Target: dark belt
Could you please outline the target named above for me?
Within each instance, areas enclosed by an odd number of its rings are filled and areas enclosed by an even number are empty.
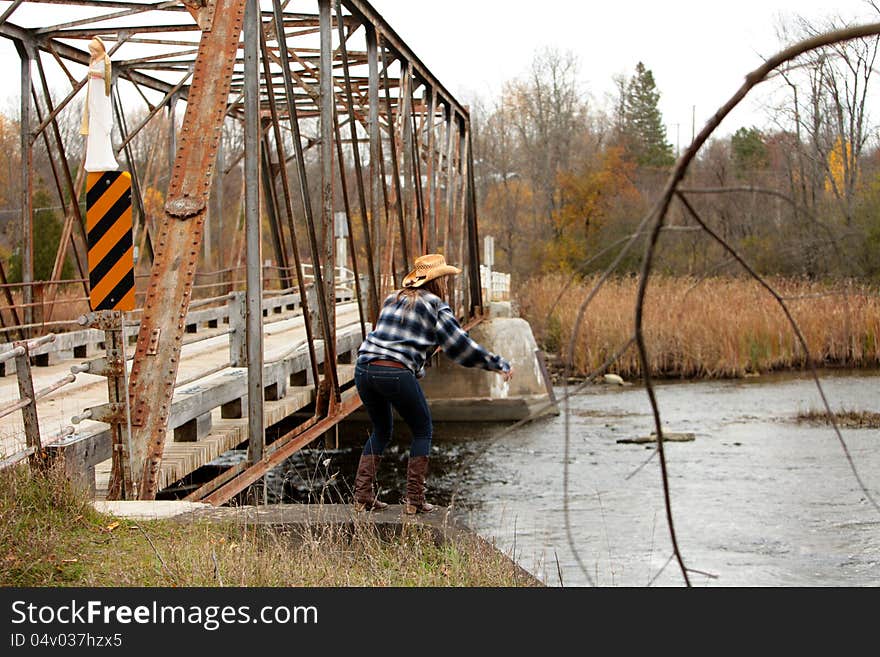
[[[389,367],[403,369],[407,369],[405,365],[397,361],[391,360],[373,360],[368,363],[368,365],[373,365]]]

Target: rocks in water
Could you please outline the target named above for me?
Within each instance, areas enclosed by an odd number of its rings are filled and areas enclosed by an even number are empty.
[[[664,432],[663,435],[664,442],[689,442],[695,440],[695,434],[690,432]],[[615,442],[619,444],[640,444],[657,442],[657,435],[653,431],[649,436],[645,436],[634,438],[629,438],[619,439]]]

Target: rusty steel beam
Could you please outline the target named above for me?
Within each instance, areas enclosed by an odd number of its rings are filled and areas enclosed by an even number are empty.
[[[155,9],[156,7],[163,6],[163,11],[186,11],[185,7],[178,3],[162,2],[156,2],[151,4],[131,2],[126,2],[123,0],[28,0],[28,4],[49,4],[112,8],[135,9],[139,8],[143,11],[147,11]]]
[[[356,123],[352,120],[350,124],[350,131],[360,214],[361,216],[368,270],[368,298],[370,322],[375,322],[379,312],[371,234],[366,206],[364,185]],[[342,22],[338,20],[340,43],[340,52],[343,60],[345,88],[345,95],[348,111],[350,116],[354,114],[354,103],[349,66],[349,58],[342,32]],[[349,221],[349,236],[352,244],[353,262],[356,256],[354,245],[354,233],[348,207],[346,211]],[[341,7],[340,0],[336,0],[336,10],[337,16],[341,15]],[[340,145],[340,167],[342,171],[341,143]],[[341,139],[337,132],[337,140]]]
[[[379,164],[381,160],[381,138],[379,120],[380,101],[379,90],[377,39],[375,28],[368,24],[365,28],[368,53],[368,97],[369,117],[368,122],[370,153],[370,209],[372,224],[371,244],[380,245],[379,233],[380,221],[380,199],[382,180],[380,176],[383,168]],[[379,266],[373,265],[373,276],[378,277],[377,285],[377,312],[378,310],[378,294],[382,293],[381,280],[381,260]]]
[[[269,147],[269,128],[271,128],[277,145],[282,143],[282,137],[277,112],[277,105],[273,85],[267,83],[266,88],[270,116],[264,119],[267,124],[263,133],[262,147],[264,164],[261,175],[266,193],[267,205],[272,237],[278,263],[283,269],[283,288],[291,287],[289,260],[287,256],[288,251],[282,225],[280,221],[280,208],[275,181],[276,175],[272,164],[271,151]],[[258,36],[264,77],[268,79],[270,71],[270,64],[267,54],[265,38],[265,25],[261,25]],[[278,175],[285,166],[281,157],[282,153],[278,155]],[[286,175],[282,177],[286,193]]]
[[[326,296],[320,293],[324,288],[323,275],[320,264],[320,253],[311,203],[296,105],[290,106],[289,122],[294,136],[293,142],[296,158],[300,196],[306,221],[307,235],[311,251],[315,286],[318,291],[316,299],[325,346],[325,362],[333,362],[334,366],[325,366],[325,381],[331,391],[338,392],[338,382],[335,361],[330,361],[328,354],[335,353],[335,340],[331,343],[328,320],[328,310],[326,306]],[[283,29],[279,33],[279,52],[282,58],[286,92],[288,99],[293,98],[293,85],[287,53],[288,51]],[[280,0],[273,0],[273,9],[276,28],[283,21]],[[304,305],[303,310],[305,315],[307,309]]]
[[[388,64],[386,60],[386,50],[383,45],[382,49],[383,71],[385,94],[386,117],[389,127],[389,155],[392,166],[392,179],[395,202],[395,208],[399,225],[401,246],[403,253],[403,258],[406,263],[411,262],[406,236],[406,230],[400,185],[400,176],[394,126],[393,112],[391,104],[390,88],[388,84]]]
[[[296,226],[293,215],[291,194],[287,170],[287,161],[276,108],[274,103],[270,101],[270,112],[272,119],[278,163],[278,172],[281,182],[282,193],[285,203],[284,207],[291,238],[291,244],[298,289],[301,303],[313,378],[316,389],[316,395],[320,377],[314,343],[314,338],[309,309],[309,302],[303,272]],[[280,217],[276,217],[277,228],[283,239],[283,232],[280,221]],[[270,177],[273,193],[275,188],[274,179]],[[280,214],[276,196],[276,213]],[[267,160],[269,158],[267,145]],[[285,254],[285,263],[288,262]]]
[[[454,188],[455,184],[454,169],[454,141],[453,137],[455,132],[456,123],[453,119],[451,109],[447,105],[446,126],[446,138],[447,142],[446,161],[446,211],[447,217],[444,223],[443,250],[444,254],[449,257],[451,252],[450,236],[453,228],[454,206]]]
[[[416,116],[414,112],[409,127],[412,133],[410,138],[412,173],[414,185],[415,206],[419,239],[419,249],[420,255],[429,252],[428,246],[427,223],[425,219],[424,200],[422,184],[421,161],[421,135],[422,129],[416,126]],[[425,114],[420,111],[419,115],[424,126]]]
[[[88,67],[90,56],[88,52],[71,46],[63,42],[44,37],[35,38],[30,31],[7,22],[0,26],[0,35],[16,41],[23,42],[47,52],[53,53],[62,58]],[[130,72],[132,78],[144,86],[159,92],[166,93],[173,85],[136,71]],[[118,46],[120,42],[124,42],[127,37],[120,36],[116,44],[108,50],[108,54],[112,56],[113,52]],[[95,30],[87,31],[90,38],[95,34]],[[83,86],[87,80],[87,76],[82,82]],[[56,110],[60,109],[61,105]]]
[[[165,442],[170,404],[178,367],[186,314],[189,304],[204,224],[206,208],[233,68],[231,63],[237,51],[243,22],[245,0],[217,0],[211,31],[202,33],[178,151],[175,159],[165,207],[165,214],[155,245],[154,260],[141,321],[130,382],[130,393],[132,397],[133,458],[138,499],[153,500],[157,491],[158,473]]]
[[[457,236],[458,262],[465,263],[466,229],[466,198],[467,186],[465,182],[469,170],[466,155],[466,137],[463,123],[457,120],[458,126],[458,160],[459,164],[457,180],[458,187],[455,200],[456,214],[454,218],[459,226]],[[464,281],[458,281],[461,287],[463,303],[467,289]]]
[[[229,482],[205,497],[201,501],[217,506],[224,504],[251,484],[257,481],[271,469],[280,465],[289,457],[325,433],[361,406],[361,401],[356,393],[339,403],[334,413],[314,423],[304,431],[297,429],[283,436],[268,446],[263,460],[249,467]]]
[[[414,220],[414,204],[415,199],[413,193],[414,180],[411,176],[413,168],[412,159],[412,87],[413,79],[408,61],[402,61],[401,66],[401,92],[403,96],[403,104],[398,116],[400,127],[400,161],[398,165],[402,180],[402,190],[401,203],[404,220],[410,229],[401,239],[406,242],[410,256],[414,259],[420,255],[421,247],[417,245],[416,238],[419,228]],[[409,259],[405,257],[405,266],[411,263]]]
[[[470,305],[470,315],[481,314],[483,309],[482,290],[479,267],[480,261],[479,236],[476,215],[476,201],[473,157],[472,134],[468,126],[465,130],[466,137],[467,175],[463,182],[466,189],[466,206],[465,210],[466,218],[469,259]]]
[[[271,162],[270,149],[268,141],[268,134],[264,132],[261,142],[261,159],[260,176],[264,192],[265,207],[270,229],[269,234],[277,262],[285,273],[288,266],[286,254],[287,250],[285,240],[279,219],[279,205],[276,187],[273,177],[273,163]],[[287,278],[283,284],[285,288],[290,286],[290,282]]]
[[[29,283],[33,281],[34,273],[33,242],[32,174],[33,151],[32,147],[33,139],[30,131],[32,71],[32,64],[35,54],[31,44],[16,40],[15,45],[20,57],[21,67],[20,121],[21,179],[20,205],[21,209],[21,278],[24,285],[22,292],[22,300],[24,307],[24,322],[29,325],[33,323],[33,288]]]
[[[323,290],[318,290],[325,296],[326,316],[321,319],[327,323],[325,331],[325,370],[336,370],[335,281],[335,223],[333,199],[333,117],[335,100],[333,90],[333,78],[331,70],[332,54],[332,37],[330,0],[318,0],[320,19],[320,39],[321,43],[320,78],[321,114],[320,119],[321,141],[320,157],[321,171],[321,218],[323,246]],[[339,395],[338,385],[334,376],[332,391],[337,402]],[[317,260],[314,264],[316,272],[319,265]]]
[[[426,128],[428,132],[427,141],[427,166],[426,177],[428,202],[426,206],[428,239],[426,250],[431,253],[436,250],[437,242],[436,220],[435,215],[436,211],[434,190],[435,182],[435,127],[436,123],[435,114],[438,97],[436,89],[429,89],[431,95],[426,114]]]
[[[344,156],[340,136],[340,127],[337,114],[334,110],[333,115],[333,125],[337,155],[337,160],[339,171],[341,192],[343,197],[343,204],[345,215],[352,262],[352,270],[354,275],[355,291],[358,306],[359,320],[361,329],[362,339],[366,337],[364,304],[360,279],[356,244],[354,240],[354,231],[346,177]],[[344,267],[345,263],[341,261],[340,266]]]
[[[125,17],[142,13],[149,10],[142,6],[137,8],[125,9],[119,11],[101,15],[78,19],[64,23],[38,28],[33,33],[39,36],[50,33],[54,33],[66,28],[78,27],[78,26],[107,21],[111,19]],[[177,5],[176,1],[165,4]],[[100,30],[101,28],[95,26],[94,30]]]
[[[94,26],[89,28],[71,29],[63,29],[40,34],[38,38],[65,39],[77,39],[90,40],[95,35],[111,35],[124,31],[155,34],[185,32],[197,32],[201,30],[195,22],[190,24],[160,25],[120,26],[113,27],[109,26]]]
[[[3,24],[21,4],[23,0],[14,0],[10,6],[6,9],[0,17],[0,24]]]
[[[258,0],[246,0],[243,34],[244,40],[244,70],[247,82],[245,90],[244,163],[246,255],[246,335],[248,410],[248,461],[257,462],[262,461],[265,445],[264,388],[263,384],[264,350],[263,319],[261,303],[263,290],[259,181],[260,134],[260,76],[259,72],[260,42],[262,31]]]
[[[399,57],[409,62],[418,76],[432,89],[436,89],[441,97],[448,102],[457,114],[469,122],[469,113],[441,83],[433,75],[429,70],[376,10],[366,0],[343,0],[344,6],[363,21],[374,26],[378,33],[382,35],[383,41],[397,53]]]

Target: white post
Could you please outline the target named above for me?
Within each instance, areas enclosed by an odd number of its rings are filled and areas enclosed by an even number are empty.
[[[336,212],[334,216],[334,233],[336,240],[336,245],[337,265],[340,269],[340,283],[344,285],[347,284],[346,276],[347,278],[346,270],[348,263],[347,253],[348,233],[348,227],[345,212]]]
[[[486,269],[487,290],[486,301],[489,302],[493,301],[492,269],[494,264],[494,239],[491,235],[484,236],[484,245],[483,264],[485,265]]]

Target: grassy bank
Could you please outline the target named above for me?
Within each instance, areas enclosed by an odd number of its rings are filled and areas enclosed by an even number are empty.
[[[803,367],[807,360],[778,303],[762,288],[750,279],[719,278],[698,280],[684,277],[653,277],[648,288],[643,325],[653,375],[669,377],[739,377],[748,374]],[[818,366],[880,367],[880,292],[874,287],[853,283],[830,286],[809,281],[780,279],[769,281],[786,301],[802,332]],[[600,365],[633,335],[635,302],[638,286],[637,278],[620,278],[607,281],[587,308],[574,351],[574,372],[582,376]],[[566,355],[579,307],[596,282],[595,277],[573,284],[557,305],[552,308],[568,278],[557,274],[528,280],[516,292],[521,315],[530,322],[539,345],[551,354]],[[631,347],[609,371],[628,377],[640,376],[641,370],[636,350]]]
[[[399,537],[383,540],[367,523],[355,528],[353,535],[327,529],[292,538],[258,527],[204,522],[144,521],[117,520],[96,512],[84,496],[72,490],[58,473],[33,477],[25,467],[0,471],[0,586],[514,586],[522,583],[522,576],[516,579],[510,562],[482,541],[467,539],[438,547],[427,528],[409,525]]]

